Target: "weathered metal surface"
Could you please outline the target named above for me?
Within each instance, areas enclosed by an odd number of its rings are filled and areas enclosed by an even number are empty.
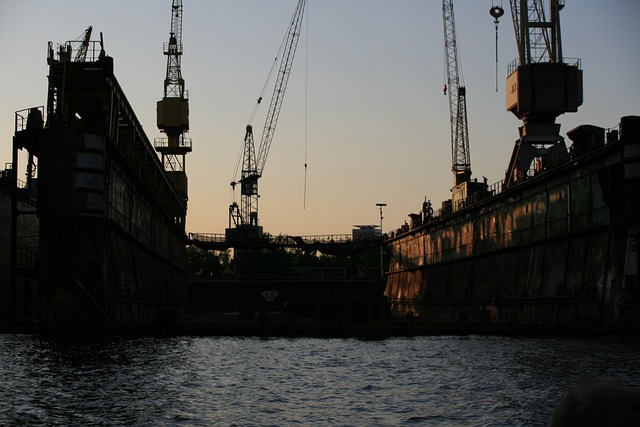
[[[16,129],[13,149],[24,148],[37,158],[38,170],[37,218],[39,222],[37,284],[37,325],[40,330],[92,330],[149,327],[175,316],[176,307],[186,300],[186,277],[184,269],[184,220],[186,213],[185,200],[173,187],[114,75],[112,59],[103,54],[91,56],[84,62],[70,62],[61,57],[56,59],[51,49],[49,56],[49,97],[46,126],[35,129]],[[10,305],[28,304],[14,292]]]
[[[389,268],[386,293],[395,315],[412,315],[427,322],[516,324],[545,326],[562,325],[640,325],[638,271],[625,272],[623,267],[627,258],[637,263],[637,249],[631,249],[640,229],[640,215],[637,209],[639,195],[624,190],[638,185],[638,175],[633,173],[625,175],[623,171],[638,163],[639,135],[629,133],[629,139],[614,142],[449,216],[436,220],[394,237],[388,242]]]

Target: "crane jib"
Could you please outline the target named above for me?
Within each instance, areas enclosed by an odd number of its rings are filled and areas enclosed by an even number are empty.
[[[288,29],[283,47],[281,61],[258,149],[255,148],[252,127],[248,124],[243,147],[243,158],[241,176],[241,202],[239,210],[236,203],[230,207],[230,219],[238,226],[247,227],[257,230],[261,229],[258,224],[258,180],[262,175],[276,128],[292,66],[295,53],[300,35],[306,0],[299,0]],[[262,100],[262,95],[258,100],[258,105]]]

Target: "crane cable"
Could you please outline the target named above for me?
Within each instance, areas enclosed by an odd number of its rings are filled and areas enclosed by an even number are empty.
[[[304,177],[303,200],[303,211],[306,207],[307,179],[307,171],[308,163],[307,159],[308,137],[308,82],[309,46],[309,23],[308,3],[304,4],[307,9],[305,17],[306,19],[305,59],[305,119],[304,142]]]
[[[496,5],[493,5],[490,10],[490,15],[494,17],[495,31],[495,68],[496,66],[495,75],[496,83],[495,91],[498,92],[498,73],[499,75],[498,68],[499,63],[498,52],[498,30],[499,18],[504,14],[504,10],[502,6],[502,0],[500,2],[500,6]]]

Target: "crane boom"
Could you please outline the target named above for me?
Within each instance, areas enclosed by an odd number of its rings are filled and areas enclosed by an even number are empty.
[[[84,62],[86,58],[90,41],[92,30],[92,26],[89,26],[85,31],[80,47],[75,59],[75,62]]]
[[[253,134],[253,129],[251,125],[247,125],[244,141],[243,159],[240,183],[241,187],[241,203],[240,208],[234,202],[230,208],[230,216],[236,226],[258,227],[258,180],[262,175],[276,127],[282,105],[300,34],[306,0],[299,0],[290,23],[282,52],[280,65],[259,146],[256,151]],[[230,184],[235,187],[235,181]]]
[[[445,54],[447,70],[447,86],[445,86],[445,94],[448,90],[450,117],[452,155],[452,171],[454,175],[456,186],[470,180],[471,174],[466,98],[466,88],[461,83],[459,69],[459,56],[455,26],[455,22],[453,6],[453,0],[443,0],[443,13]]]
[[[300,34],[303,16],[306,0],[299,0],[287,33],[287,39],[282,57],[280,66],[273,92],[261,139],[257,160],[258,160],[257,167],[258,172],[261,176],[264,167],[275,131],[290,74]]]

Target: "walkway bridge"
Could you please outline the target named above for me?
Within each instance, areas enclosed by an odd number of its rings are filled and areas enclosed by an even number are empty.
[[[307,252],[318,251],[324,254],[340,256],[356,254],[375,248],[380,248],[382,244],[382,238],[370,238],[354,239],[352,234],[319,235],[305,236],[293,236],[283,235],[273,236],[266,234],[254,239],[228,239],[225,234],[205,233],[189,233],[189,244],[205,250],[226,250],[231,248],[240,249],[266,249],[289,248],[297,248]]]

